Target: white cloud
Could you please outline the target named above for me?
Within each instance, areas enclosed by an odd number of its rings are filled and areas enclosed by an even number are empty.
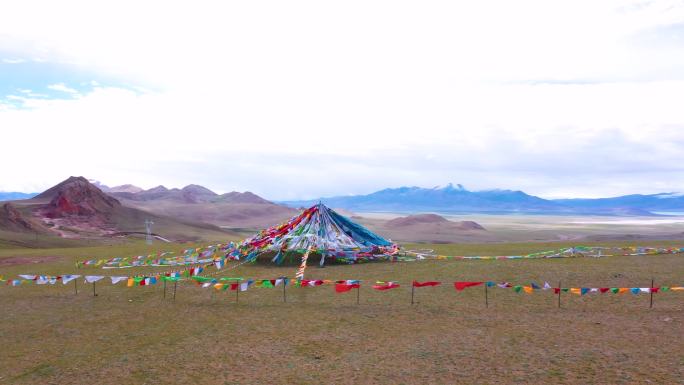
[[[677,99],[684,93],[684,51],[676,41],[660,38],[654,31],[684,22],[684,7],[678,2],[657,2],[589,1],[453,2],[353,1],[335,4],[310,1],[252,3],[200,2],[194,3],[120,2],[106,7],[86,1],[40,2],[13,3],[11,11],[0,14],[0,48],[18,56],[70,63],[71,67],[125,78],[134,92],[97,84],[94,90],[75,100],[23,100],[27,110],[0,109],[0,125],[16,143],[32,142],[31,150],[50,161],[34,161],[22,146],[0,153],[0,162],[14,166],[0,170],[0,189],[42,189],[74,173],[98,179],[109,185],[133,183],[145,186],[202,183],[219,191],[251,189],[273,199],[366,192],[379,188],[405,184],[430,186],[459,181],[470,188],[517,188],[544,195],[565,196],[684,190],[679,164],[684,160],[684,115]],[[643,34],[655,39],[663,44],[644,44]],[[78,92],[62,83],[51,89]]]
[[[24,63],[25,61],[24,59],[12,58],[3,58],[2,61],[3,63],[12,64],[17,64]]]
[[[52,90],[59,91],[71,94],[78,94],[78,91],[65,85],[64,83],[58,83],[56,84],[52,84],[47,86],[47,88]]]

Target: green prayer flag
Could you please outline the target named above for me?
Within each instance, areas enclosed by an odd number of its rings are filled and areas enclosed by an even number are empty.
[[[272,288],[274,287],[270,280],[263,280],[262,283],[262,287],[267,288]]]
[[[619,292],[619,288],[610,288],[610,291],[615,294]]]
[[[516,292],[520,292],[522,290],[522,286],[521,285],[517,285],[513,287],[514,291]]]

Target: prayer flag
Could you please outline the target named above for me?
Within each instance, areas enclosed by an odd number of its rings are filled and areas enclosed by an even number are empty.
[[[455,281],[454,286],[457,291],[461,291],[468,287],[469,287],[481,285],[485,282],[479,281],[481,282],[470,282],[464,281],[462,282],[456,282]]]
[[[373,284],[373,289],[380,290],[386,290],[400,287],[400,285],[396,282],[385,282],[374,285]]]
[[[358,283],[351,284],[343,283],[336,283],[335,287],[335,291],[338,293],[348,292],[352,289],[356,288],[360,288],[360,284]]]
[[[431,281],[419,282],[414,280],[412,284],[414,288],[415,287],[420,287],[433,286],[431,287],[437,286],[441,284],[441,282],[435,281]]]

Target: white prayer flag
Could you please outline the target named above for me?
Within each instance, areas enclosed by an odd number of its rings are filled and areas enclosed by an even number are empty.
[[[112,284],[117,284],[117,283],[128,279],[128,277],[126,276],[110,276]]]
[[[104,278],[104,276],[85,276],[85,282],[88,283],[93,283],[98,281]]]

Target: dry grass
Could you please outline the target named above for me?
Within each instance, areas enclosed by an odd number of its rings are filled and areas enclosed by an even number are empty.
[[[416,289],[417,305],[410,306],[410,280],[491,280],[521,283],[563,280],[563,286],[648,286],[652,276],[662,285],[684,284],[684,256],[666,256],[584,259],[489,261],[429,261],[409,263],[379,263],[351,266],[309,267],[306,278],[365,280],[360,293],[361,304],[357,306],[355,292],[336,294],[331,286],[287,289],[288,303],[282,303],[282,290],[255,288],[241,294],[237,305],[233,292],[215,293],[183,283],[179,285],[176,302],[162,300],[162,286],[129,288],[107,284],[97,285],[98,297],[80,281],[78,296],[73,295],[73,285],[0,287],[0,383],[110,384],[192,383],[225,384],[281,383],[434,384],[457,383],[488,384],[603,384],[684,384],[684,292],[656,294],[654,309],[648,310],[648,296],[602,294],[580,297],[564,293],[562,309],[557,308],[554,294],[540,291],[530,295],[497,288],[489,289],[489,309],[484,306],[484,287],[475,287],[456,293],[452,285]],[[73,263],[85,256],[98,257],[144,253],[149,248],[141,243],[122,246],[41,250],[0,250],[0,257],[55,255],[61,258],[45,264],[3,267],[1,274],[12,276],[22,273],[56,274],[74,272]],[[546,249],[548,245],[510,244],[506,245],[439,245],[440,252],[456,254],[515,254]],[[292,267],[249,265],[219,275],[270,278],[295,273]],[[399,281],[405,286],[383,293],[368,288],[374,279]],[[102,270],[91,268],[78,271],[82,274],[130,274],[141,270]]]

